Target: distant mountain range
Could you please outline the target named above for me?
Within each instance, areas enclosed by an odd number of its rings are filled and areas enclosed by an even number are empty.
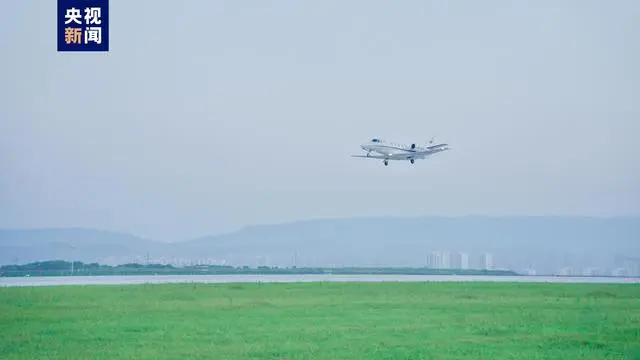
[[[627,259],[640,258],[640,217],[589,218],[585,217],[494,217],[471,216],[465,217],[371,218],[313,220],[271,225],[250,226],[235,232],[172,243],[157,242],[127,234],[100,230],[76,228],[46,229],[0,229],[0,264],[22,263],[56,259],[108,263],[146,262],[148,255],[151,262],[165,261],[174,263],[180,259],[225,261],[232,264],[292,266],[424,266],[429,251],[464,252],[469,254],[472,267],[478,255],[485,252],[492,253],[496,266],[515,270],[531,267],[549,272],[562,266],[592,266],[601,268],[618,266]]]
[[[41,229],[0,229],[0,264],[17,263],[24,263],[45,260],[88,260],[105,259],[111,257],[131,256],[133,254],[144,254],[148,251],[156,251],[160,249],[168,249],[165,244],[122,233],[92,229],[76,228],[45,228]]]

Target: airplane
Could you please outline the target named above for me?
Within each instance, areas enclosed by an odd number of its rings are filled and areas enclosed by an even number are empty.
[[[424,147],[419,147],[414,143],[408,146],[385,141],[379,138],[373,138],[368,142],[360,146],[363,150],[367,151],[366,155],[351,155],[352,157],[356,157],[378,159],[382,159],[386,167],[389,160],[409,160],[413,165],[416,159],[424,159],[428,156],[441,152],[451,150],[446,143],[431,145],[435,139],[431,139]]]

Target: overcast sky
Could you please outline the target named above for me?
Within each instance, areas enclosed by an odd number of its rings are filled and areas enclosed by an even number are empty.
[[[110,0],[110,53],[56,53],[56,0],[0,1],[0,227],[55,227],[78,226],[123,231],[159,240],[176,240],[234,230],[247,225],[327,217],[449,215],[640,215],[640,40],[640,1],[607,1],[209,1]],[[374,137],[422,145],[433,136],[453,149],[415,164],[351,158],[362,151],[358,145]]]

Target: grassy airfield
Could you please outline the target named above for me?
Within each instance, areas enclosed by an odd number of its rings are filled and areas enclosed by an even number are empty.
[[[347,359],[573,359],[640,359],[640,285],[461,283],[314,283],[276,284],[200,284],[0,288],[0,359]]]

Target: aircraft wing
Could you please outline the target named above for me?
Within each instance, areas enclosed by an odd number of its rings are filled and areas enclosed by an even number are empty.
[[[448,144],[444,143],[440,144],[439,144],[431,146],[426,147],[426,149],[432,150],[433,149],[442,148],[440,147],[448,146]]]
[[[451,149],[447,147],[440,147],[438,148],[434,148],[423,151],[418,152],[414,157],[414,158],[418,158],[423,159],[428,156],[441,152],[446,151]]]
[[[372,154],[370,155],[350,155],[353,157],[369,158],[376,159],[384,159],[389,157],[387,157],[382,155]]]
[[[350,155],[353,157],[369,158],[376,159],[400,160],[407,160],[411,158],[416,158],[416,154],[420,154],[417,152],[413,153],[399,154],[383,155],[379,154],[363,155]]]

